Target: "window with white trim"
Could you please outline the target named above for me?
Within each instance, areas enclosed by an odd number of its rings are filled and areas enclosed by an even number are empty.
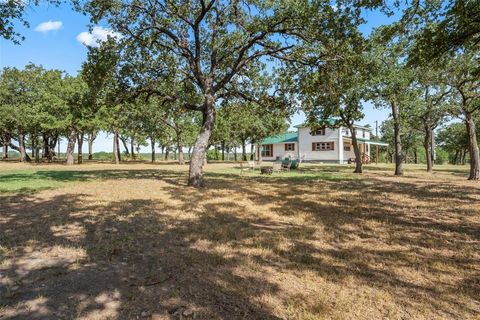
[[[312,151],[330,151],[334,150],[334,142],[316,142],[312,143]]]
[[[267,145],[262,145],[262,148],[261,153],[262,157],[272,157],[273,155],[273,144],[265,144]]]
[[[312,135],[315,136],[324,135],[326,134],[326,130],[325,127],[323,127],[318,129],[317,129],[312,132]]]

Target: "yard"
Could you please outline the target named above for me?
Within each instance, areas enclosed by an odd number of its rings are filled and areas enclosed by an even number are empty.
[[[406,177],[397,178],[392,175],[393,168],[385,165],[367,166],[364,175],[352,175],[353,167],[329,165],[305,165],[297,172],[261,176],[257,173],[239,174],[239,167],[231,164],[207,164],[207,189],[201,190],[186,187],[187,167],[174,164],[87,164],[70,168],[62,165],[28,165],[0,162],[0,319],[340,319],[477,319],[480,315],[480,183],[466,180],[467,167],[439,166],[434,174],[423,173],[423,166],[407,166]]]

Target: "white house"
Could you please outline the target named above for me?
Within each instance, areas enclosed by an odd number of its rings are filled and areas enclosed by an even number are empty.
[[[262,141],[260,151],[262,160],[275,160],[279,158],[283,159],[288,157],[292,159],[302,159],[302,161],[312,161],[334,163],[346,163],[355,159],[350,131],[344,127],[323,127],[316,130],[312,130],[304,124],[296,126],[298,132],[288,132],[268,137]],[[362,156],[362,162],[370,162],[372,149],[375,145],[376,156],[378,156],[378,146],[388,146],[388,144],[370,140],[371,132],[371,128],[356,125],[356,134]]]
[[[274,160],[278,157],[284,158],[289,157],[293,159],[298,157],[298,132],[287,132],[276,135],[268,137],[262,141],[261,146],[261,156],[262,160]]]

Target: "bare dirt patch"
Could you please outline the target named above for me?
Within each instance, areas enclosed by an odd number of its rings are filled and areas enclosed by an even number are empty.
[[[0,319],[178,319],[465,319],[478,317],[480,312],[480,185],[463,180],[462,172],[448,170],[429,175],[413,169],[403,178],[392,178],[390,168],[373,167],[361,177],[350,177],[349,167],[310,165],[297,175],[276,175],[265,178],[252,173],[240,177],[232,165],[209,165],[208,187],[204,190],[196,190],[185,186],[187,168],[174,165],[155,166],[147,165],[85,165],[73,169],[87,172],[86,176],[68,175],[68,182],[58,189],[26,194],[7,194],[0,197]],[[62,166],[43,166],[42,170],[67,170]],[[61,179],[55,175],[45,175],[51,179]]]

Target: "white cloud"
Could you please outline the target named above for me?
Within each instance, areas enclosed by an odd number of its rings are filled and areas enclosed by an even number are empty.
[[[99,42],[103,42],[107,40],[109,36],[117,39],[122,38],[120,34],[113,31],[100,26],[95,26],[91,32],[84,31],[77,35],[76,39],[81,43],[86,46],[98,46]]]
[[[63,23],[60,21],[49,21],[39,24],[35,29],[35,31],[45,33],[52,31],[59,30],[61,27],[62,29]]]

